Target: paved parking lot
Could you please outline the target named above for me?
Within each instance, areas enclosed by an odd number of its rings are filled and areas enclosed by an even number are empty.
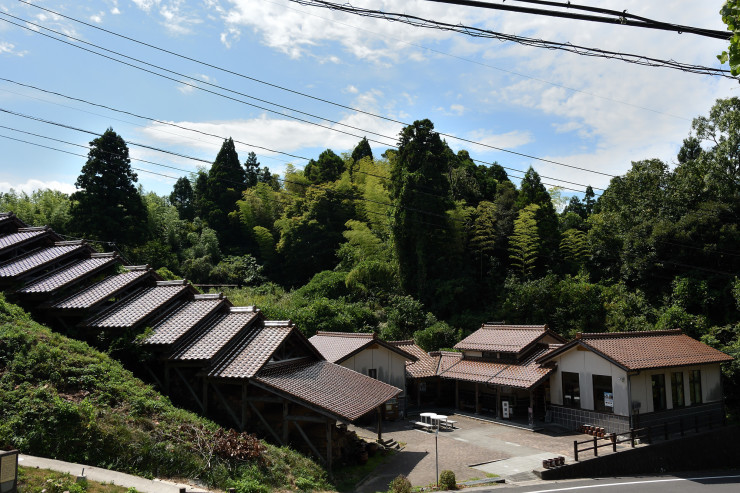
[[[581,439],[582,435],[568,432],[552,427],[536,432],[479,420],[455,414],[456,430],[439,432],[437,445],[440,471],[447,469],[454,471],[458,481],[486,477],[486,473],[493,473],[506,478],[511,482],[536,480],[531,470],[541,465],[542,458],[572,455],[573,439]],[[371,476],[358,487],[359,493],[373,493],[386,490],[390,481],[400,474],[406,475],[414,486],[423,486],[435,483],[435,433],[412,429],[412,421],[399,421],[391,423],[384,423],[383,439],[392,438],[401,443],[405,443],[405,448],[375,470]],[[371,440],[376,437],[373,428],[354,428],[359,435]]]

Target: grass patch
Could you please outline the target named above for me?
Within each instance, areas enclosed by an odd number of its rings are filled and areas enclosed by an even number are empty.
[[[391,459],[396,452],[395,450],[389,450],[383,453],[379,452],[369,458],[365,464],[349,466],[337,469],[334,474],[336,489],[341,493],[354,491],[358,483],[379,466]]]
[[[118,362],[84,343],[62,336],[35,322],[20,308],[10,303],[0,293],[0,449],[18,449],[23,453],[101,467],[146,477],[183,478],[220,489],[235,487],[238,492],[287,490],[330,490],[325,470],[313,461],[290,449],[271,446],[249,435],[225,431],[211,421],[173,406],[168,398],[136,378]]]
[[[134,493],[129,488],[111,484],[97,482],[88,480],[83,483],[75,483],[76,478],[69,474],[43,469],[23,467],[19,467],[18,478],[18,493],[40,493],[43,491],[50,493],[68,491],[72,493]]]

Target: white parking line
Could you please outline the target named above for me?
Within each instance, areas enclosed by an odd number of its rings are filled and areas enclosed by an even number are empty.
[[[740,478],[740,475],[729,475],[725,476],[713,476],[689,478],[672,478],[651,480],[633,481],[629,482],[613,483],[594,485],[589,485],[570,487],[551,489],[532,491],[527,493],[544,493],[564,491],[572,491],[584,489],[602,488],[607,487],[627,485],[632,485],[652,483],[687,481],[691,481],[717,479]]]
[[[453,439],[464,442],[468,442],[468,440],[461,438],[457,437],[453,437]]]

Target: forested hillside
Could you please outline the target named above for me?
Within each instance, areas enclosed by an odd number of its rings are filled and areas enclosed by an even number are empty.
[[[137,190],[124,140],[111,130],[93,142],[73,196],[41,190],[29,196],[12,192],[0,195],[0,210],[12,210],[27,223],[51,225],[58,233],[101,241],[101,249],[119,248],[133,263],[146,263],[197,283],[239,285],[228,293],[235,303],[258,304],[269,318],[291,318],[309,335],[318,330],[359,331],[375,330],[388,339],[413,338],[427,350],[449,347],[484,321],[505,320],[510,323],[545,323],[567,337],[577,332],[678,329],[740,357],[740,180],[740,99],[719,100],[707,115],[695,118],[674,163],[636,156],[629,172],[613,179],[605,191],[587,189],[584,196],[561,200],[562,190],[547,190],[531,167],[517,186],[501,166],[476,164],[465,150],[454,153],[426,119],[402,129],[397,148],[376,156],[365,138],[354,149],[338,154],[328,148],[301,170],[289,165],[283,177],[272,173],[250,152],[242,165],[232,140],[225,141],[211,168],[177,180],[168,198]],[[729,395],[740,395],[740,362],[726,368]]]

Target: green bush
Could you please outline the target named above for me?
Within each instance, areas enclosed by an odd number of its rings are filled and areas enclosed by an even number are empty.
[[[389,493],[411,493],[412,486],[410,482],[405,475],[401,474],[394,479],[389,485]]]
[[[444,470],[440,473],[439,482],[439,487],[445,490],[453,490],[457,489],[455,473],[450,470]]]

